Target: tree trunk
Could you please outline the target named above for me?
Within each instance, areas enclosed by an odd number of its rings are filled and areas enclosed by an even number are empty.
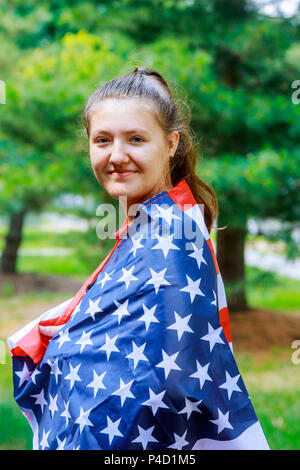
[[[0,271],[6,273],[16,273],[16,266],[18,251],[20,244],[22,240],[22,230],[26,211],[22,209],[22,211],[15,213],[10,216],[10,223],[8,235],[6,237],[6,241],[4,249],[2,253],[1,262],[1,266]]]
[[[229,311],[247,310],[248,308],[246,297],[245,266],[244,253],[246,234],[246,227],[242,228],[227,228],[217,231],[217,260],[224,283]]]

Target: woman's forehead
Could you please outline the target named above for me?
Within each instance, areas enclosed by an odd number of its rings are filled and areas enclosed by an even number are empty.
[[[149,129],[149,125],[153,126],[157,125],[153,108],[144,100],[131,99],[107,99],[95,106],[91,112],[90,126],[93,133],[101,131],[106,132],[112,132],[129,133],[134,131],[145,132]]]

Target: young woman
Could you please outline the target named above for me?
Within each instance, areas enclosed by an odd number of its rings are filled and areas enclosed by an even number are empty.
[[[15,399],[33,427],[35,449],[109,449],[143,450],[166,449],[191,450],[210,449],[269,449],[233,355],[224,287],[209,234],[218,209],[215,193],[195,174],[196,154],[190,130],[180,113],[165,79],[155,70],[140,67],[127,75],[114,78],[95,91],[87,102],[84,113],[84,122],[89,140],[91,165],[99,184],[111,197],[121,200],[127,215],[121,230],[115,234],[116,242],[111,252],[72,299],[49,311],[9,339],[13,359]]]

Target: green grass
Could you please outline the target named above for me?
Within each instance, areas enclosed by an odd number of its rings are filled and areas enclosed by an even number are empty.
[[[32,449],[32,431],[25,417],[21,413],[13,397],[13,391],[11,367],[11,359],[9,355],[7,355],[6,362],[5,364],[0,364],[0,375],[1,379],[0,384],[0,450],[28,450]]]
[[[266,308],[283,312],[290,313],[294,312],[300,314],[300,281],[280,276],[278,274],[261,270],[257,268],[248,267],[246,268],[247,290],[247,295],[250,306],[260,308]]]
[[[81,280],[86,278],[95,270],[110,251],[115,243],[115,239],[98,240],[94,230],[84,233],[76,232],[60,233],[56,234],[52,232],[39,232],[33,229],[28,228],[24,230],[24,237],[21,247],[22,249],[63,248],[72,248],[72,253],[62,256],[55,255],[51,256],[31,256],[19,254],[17,264],[17,268],[18,272],[34,272],[42,274],[71,276]]]
[[[261,363],[257,361],[254,355],[249,353],[242,353],[236,356],[236,360],[256,413],[264,431],[267,440],[271,449],[276,450],[300,450],[300,429],[299,425],[300,417],[300,403],[299,399],[300,391],[300,383],[299,379],[300,365],[293,364],[291,360],[292,350],[274,348],[267,357]]]
[[[51,275],[65,275],[80,279],[88,277],[96,268],[104,258],[99,256],[94,263],[87,262],[73,255],[73,256],[68,255],[63,257],[57,256],[46,257],[32,256],[21,256],[19,257],[17,266],[18,272],[27,272]]]

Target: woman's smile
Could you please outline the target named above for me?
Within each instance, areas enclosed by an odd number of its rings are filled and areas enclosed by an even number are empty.
[[[124,178],[135,174],[138,171],[126,170],[114,170],[110,172],[107,172],[112,176],[116,178]]]

